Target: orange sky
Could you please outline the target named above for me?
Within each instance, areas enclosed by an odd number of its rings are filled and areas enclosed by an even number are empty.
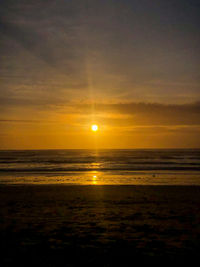
[[[183,105],[139,104],[131,103],[127,104],[109,104],[95,105],[92,112],[89,104],[73,105],[67,108],[48,110],[31,110],[30,107],[26,109],[18,108],[17,112],[9,114],[14,119],[1,121],[1,140],[0,144],[2,149],[30,149],[67,148],[141,148],[198,147],[200,143],[199,138],[200,129],[199,122],[199,104]],[[90,128],[93,123],[99,124],[99,132],[93,133]]]

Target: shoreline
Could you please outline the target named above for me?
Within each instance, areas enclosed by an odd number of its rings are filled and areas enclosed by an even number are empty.
[[[180,172],[165,172],[158,171],[160,172],[151,171],[133,172],[129,171],[123,172],[109,172],[92,171],[88,172],[75,172],[57,173],[53,172],[37,173],[0,173],[0,185],[7,185],[11,184],[20,185],[30,184],[35,185],[78,185],[76,186],[85,185],[136,185],[149,185],[153,186],[166,185],[177,186],[181,185],[188,186],[200,186],[200,172],[193,171],[187,172],[184,171]]]
[[[148,188],[165,188],[163,187],[170,188],[178,187],[191,188],[200,188],[200,185],[190,184],[191,185],[183,184],[77,184],[71,183],[73,184],[67,183],[60,183],[62,184],[56,183],[48,183],[50,184],[42,183],[36,183],[38,184],[30,183],[0,183],[0,187],[62,187],[73,187],[78,188],[78,187],[82,188],[83,187],[87,188],[105,187],[109,188],[114,187],[118,188],[123,187],[127,187],[131,188],[131,187],[135,188],[139,187]]]

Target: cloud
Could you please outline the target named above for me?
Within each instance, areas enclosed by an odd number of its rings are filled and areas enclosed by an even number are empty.
[[[178,104],[180,105],[172,104],[151,103],[145,103],[139,102],[141,103],[133,102],[129,102],[127,103],[111,103],[106,104],[102,103],[98,104],[99,103],[95,103],[94,106],[97,112],[99,111],[116,112],[123,114],[145,113],[157,113],[161,111],[163,113],[168,112],[166,113],[173,112],[171,113],[178,112],[184,112],[189,113],[187,112],[194,113],[200,113],[200,102],[193,103],[187,104]],[[90,110],[91,105],[89,104],[81,104],[76,106],[79,109],[84,109],[85,111]]]
[[[1,19],[0,24],[0,33],[14,40],[36,57],[44,62],[49,66],[54,68],[58,68],[66,74],[71,73],[73,67],[76,63],[80,55],[77,50],[74,43],[74,38],[76,38],[76,32],[71,25],[67,25],[64,30],[59,28],[59,25],[53,25],[49,28],[42,23],[34,22],[28,24],[24,24],[17,22],[12,22]],[[65,72],[62,68],[65,63]],[[68,38],[64,38],[66,35]]]
[[[96,114],[113,113],[123,115],[131,115],[127,118],[127,122],[136,125],[200,125],[200,104],[198,101],[197,103],[177,105],[168,105],[156,103],[128,103],[106,104],[95,104],[94,109]],[[90,113],[91,111],[91,105],[85,104],[77,106],[77,112],[81,112]]]
[[[0,123],[37,123],[35,124],[40,123],[56,123],[56,121],[39,120],[31,120],[15,119],[0,119]]]
[[[52,0],[45,1],[37,0],[27,0],[11,1],[1,1],[0,20],[0,35],[2,42],[0,49],[0,77],[2,81],[0,89],[0,105],[6,109],[11,107],[52,108],[67,107],[69,103],[74,100],[81,101],[93,98],[97,101],[102,100],[107,103],[111,100],[121,99],[121,103],[115,104],[99,104],[95,105],[96,112],[105,112],[119,114],[130,114],[133,123],[162,123],[169,124],[178,122],[182,124],[199,122],[195,105],[190,106],[153,104],[145,103],[148,101],[172,103],[192,101],[199,97],[199,74],[198,70],[199,62],[199,46],[194,45],[199,42],[196,32],[200,21],[196,21],[194,15],[198,13],[196,7],[184,0],[175,7],[169,3],[152,4],[145,0],[142,5],[131,1],[86,1],[78,0],[74,1]],[[91,107],[80,105],[73,108],[87,113],[91,112]],[[190,24],[192,31],[186,27],[180,31],[179,27],[182,27],[182,19]],[[178,8],[182,8],[183,14],[188,14],[188,8],[191,13],[187,16],[181,16]],[[144,103],[122,103],[127,101],[140,101]],[[171,20],[176,22],[172,27]],[[168,20],[166,14],[170,15]]]

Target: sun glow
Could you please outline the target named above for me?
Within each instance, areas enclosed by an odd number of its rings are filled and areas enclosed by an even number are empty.
[[[91,130],[95,132],[98,131],[98,127],[99,129],[98,125],[95,124],[91,126]]]

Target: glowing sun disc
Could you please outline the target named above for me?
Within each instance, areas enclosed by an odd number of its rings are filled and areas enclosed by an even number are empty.
[[[95,124],[91,126],[91,130],[95,132],[98,131],[98,125]]]

